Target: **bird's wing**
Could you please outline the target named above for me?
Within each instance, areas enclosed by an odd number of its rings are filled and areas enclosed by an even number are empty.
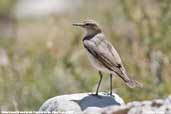
[[[109,70],[114,72],[120,76],[125,82],[128,82],[130,79],[126,73],[125,68],[123,66],[121,59],[119,55],[115,49],[110,42],[106,40],[104,35],[102,34],[98,34],[100,35],[97,35],[93,38],[90,40],[88,40],[84,41],[84,47],[96,58]]]

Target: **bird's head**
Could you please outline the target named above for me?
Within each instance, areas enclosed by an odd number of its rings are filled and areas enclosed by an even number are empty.
[[[87,34],[91,34],[101,32],[101,29],[99,25],[96,21],[92,20],[87,20],[82,23],[74,23],[73,26],[78,26],[84,28],[86,30]]]

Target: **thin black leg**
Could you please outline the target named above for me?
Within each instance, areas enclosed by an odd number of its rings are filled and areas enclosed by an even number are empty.
[[[100,79],[98,83],[97,90],[96,91],[96,95],[98,95],[98,93],[101,82],[103,76],[101,71],[99,71]]]
[[[112,97],[112,74],[110,74],[110,94]]]

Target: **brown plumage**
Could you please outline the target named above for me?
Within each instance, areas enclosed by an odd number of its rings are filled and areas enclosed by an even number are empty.
[[[109,72],[112,80],[112,74],[117,74],[126,84],[128,86],[132,88],[137,87],[142,87],[142,84],[141,84],[135,80],[134,80],[128,76],[121,59],[118,53],[114,47],[112,45],[105,37],[105,36],[102,32],[101,28],[99,26],[96,22],[92,20],[88,20],[83,23],[75,24],[72,25],[84,27],[83,28],[86,30],[85,36],[83,39],[83,43],[87,53],[90,61],[93,66],[99,71],[100,75],[100,79],[99,84],[97,89],[96,94],[98,94],[98,91],[102,76],[101,77],[102,73],[100,72]],[[112,94],[112,86],[111,84],[111,89],[110,94]]]

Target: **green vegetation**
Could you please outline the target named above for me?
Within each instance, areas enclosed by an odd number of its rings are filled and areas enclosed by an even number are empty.
[[[97,83],[99,79],[98,73],[91,66],[84,51],[82,44],[82,31],[72,27],[72,23],[84,20],[84,19],[89,18],[96,20],[99,22],[108,38],[117,49],[123,60],[129,74],[137,80],[144,84],[144,89],[131,89],[125,86],[123,82],[118,77],[113,80],[113,87],[118,94],[127,102],[135,100],[140,100],[158,98],[162,98],[169,95],[171,92],[171,50],[171,4],[171,0],[99,0],[90,0],[82,1],[81,7],[70,12],[68,11],[63,14],[56,15],[54,14],[50,15],[46,18],[34,19],[20,19],[10,18],[11,14],[8,12],[13,10],[11,7],[15,2],[10,3],[10,0],[0,0],[0,12],[0,24],[5,22],[1,17],[8,17],[9,19],[5,21],[11,30],[8,35],[2,35],[0,30],[0,110],[37,110],[43,102],[50,98],[58,95],[83,92],[95,91]],[[109,78],[106,73],[101,86],[101,91],[109,91]],[[0,27],[1,30],[6,28]]]

